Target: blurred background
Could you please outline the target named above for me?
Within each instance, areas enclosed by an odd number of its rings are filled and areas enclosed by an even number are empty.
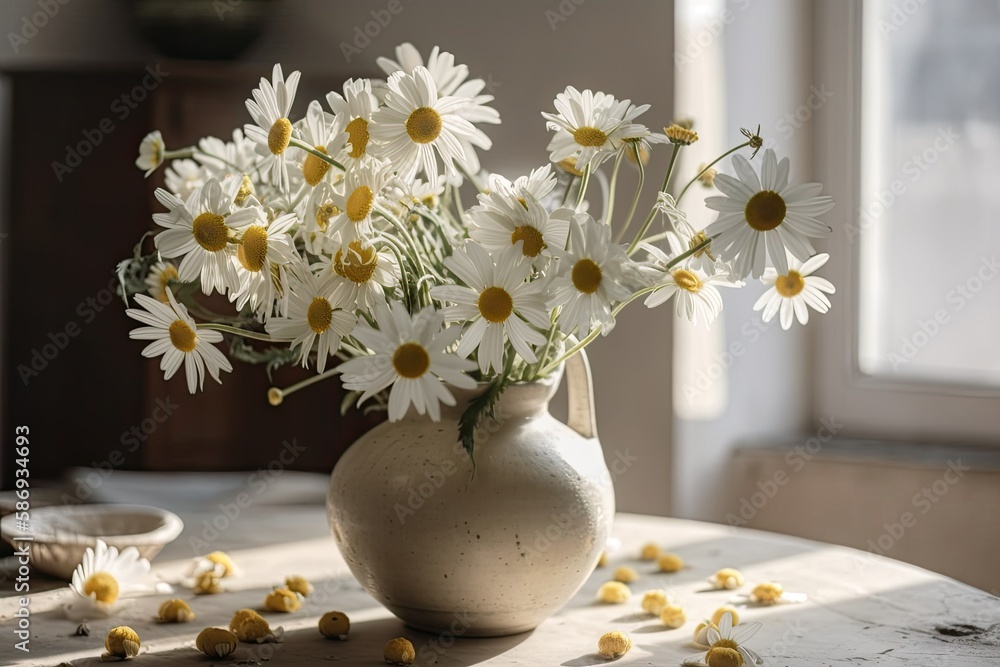
[[[151,224],[162,168],[148,179],[133,165],[142,136],[159,128],[169,148],[187,146],[206,134],[224,137],[248,120],[243,101],[275,62],[304,73],[294,114],[350,77],[382,76],[374,61],[408,40],[424,54],[438,44],[485,81],[504,122],[486,129],[495,147],[483,157],[484,166],[513,178],[547,162],[548,133],[539,114],[567,84],[653,105],[641,120],[654,129],[690,117],[701,137],[678,166],[683,179],[742,140],[739,128],[759,129],[766,146],[791,159],[792,181],[820,181],[838,204],[825,218],[835,231],[819,248],[833,257],[820,273],[837,285],[832,311],[788,332],[751,310],[763,287],[727,292],[724,314],[710,329],[672,320],[671,308],[625,310],[613,335],[592,345],[600,434],[609,462],[621,461],[615,480],[620,510],[761,528],[851,546],[926,566],[995,593],[1000,585],[994,562],[1000,543],[1000,281],[997,177],[1000,171],[1000,3],[995,0],[558,0],[498,2],[430,0],[8,0],[0,10],[0,279],[4,489],[13,486],[14,427],[27,424],[32,433],[32,477],[50,481],[53,503],[114,499],[142,491],[140,472],[251,471],[265,467],[293,442],[302,449],[289,468],[322,474],[377,417],[340,416],[337,383],[319,384],[272,409],[265,400],[270,382],[262,368],[238,365],[224,383],[190,397],[180,377],[165,383],[155,361],[144,361],[114,289],[114,268]],[[700,188],[684,201],[700,227],[714,219],[696,200],[714,193]],[[667,167],[663,150],[650,160],[651,182]],[[282,368],[273,382],[284,387],[305,376]],[[917,519],[898,537],[895,527],[906,512]]]

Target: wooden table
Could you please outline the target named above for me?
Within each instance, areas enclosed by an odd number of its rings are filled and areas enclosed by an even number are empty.
[[[615,664],[674,666],[699,651],[690,642],[695,623],[759,581],[779,581],[788,590],[808,594],[806,603],[740,609],[745,621],[760,621],[764,627],[747,643],[771,666],[836,665],[976,666],[1000,664],[1000,599],[928,571],[850,549],[760,532],[681,520],[620,514],[613,533],[622,543],[605,568],[599,568],[565,609],[533,632],[499,639],[444,638],[409,629],[372,600],[349,574],[327,529],[322,506],[272,506],[250,507],[216,544],[229,552],[243,571],[239,578],[225,580],[229,590],[221,595],[195,597],[181,587],[173,594],[137,598],[117,620],[90,621],[91,637],[71,637],[77,624],[62,617],[57,607],[67,598],[67,588],[33,594],[31,654],[14,650],[11,614],[17,598],[0,598],[0,663],[22,665],[97,665],[107,629],[125,623],[137,630],[143,642],[138,665],[380,665],[383,643],[396,636],[407,636],[419,651],[416,664],[452,667],[473,665],[574,666],[605,664],[595,653],[598,637],[613,628],[630,633],[634,649]],[[212,661],[190,648],[197,633],[208,625],[225,626],[236,608],[261,606],[266,591],[294,572],[310,578],[318,590],[296,614],[265,613],[272,625],[283,625],[288,636],[284,644],[240,645],[233,659]],[[675,594],[688,610],[688,623],[677,631],[663,627],[655,617],[641,613],[640,602],[643,591],[663,587]],[[153,572],[160,580],[177,581],[190,561],[189,535],[199,532],[207,515],[186,514],[187,531],[155,561]],[[622,605],[595,604],[595,591],[619,564],[630,564],[641,573],[629,602]],[[683,556],[689,567],[674,575],[655,573],[653,564],[636,559],[641,544],[653,541]],[[188,599],[199,618],[187,625],[160,625],[152,620],[158,605],[169,596]],[[349,641],[325,641],[315,629],[320,614],[335,609],[346,612],[353,622]],[[722,567],[737,567],[748,582],[740,591],[710,591],[705,578]]]

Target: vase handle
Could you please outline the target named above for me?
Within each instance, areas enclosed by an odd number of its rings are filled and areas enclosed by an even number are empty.
[[[593,380],[588,358],[585,350],[581,349],[567,359],[565,371],[568,383],[568,426],[585,438],[593,438],[597,436],[596,417],[593,393]]]

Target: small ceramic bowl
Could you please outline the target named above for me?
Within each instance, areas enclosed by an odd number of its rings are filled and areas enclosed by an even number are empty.
[[[76,566],[82,561],[86,548],[95,545],[98,538],[120,550],[130,546],[136,547],[142,557],[151,560],[183,530],[183,523],[177,515],[165,510],[149,506],[105,504],[83,504],[46,507],[30,510],[28,530],[17,527],[16,515],[4,516],[0,522],[3,539],[18,548],[27,543],[33,569],[67,580],[71,579]],[[21,537],[30,536],[32,541],[16,541]]]

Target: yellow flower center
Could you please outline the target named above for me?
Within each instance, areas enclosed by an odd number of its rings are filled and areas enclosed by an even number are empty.
[[[743,658],[739,651],[734,648],[717,646],[726,640],[722,640],[707,652],[705,661],[709,667],[742,667],[743,663]]]
[[[292,133],[292,125],[288,118],[279,118],[272,126],[268,134],[268,147],[271,153],[277,155],[283,153],[289,144]]]
[[[307,155],[302,167],[302,171],[305,179],[310,186],[315,186],[321,181],[328,171],[330,167],[330,163],[311,153]],[[327,154],[325,147],[316,145],[315,149],[323,154]]]
[[[600,147],[604,145],[608,139],[607,135],[602,131],[596,128],[587,126],[584,126],[577,129],[573,132],[573,139],[580,145],[586,147]]]
[[[786,212],[786,205],[784,199],[775,192],[766,190],[754,194],[747,203],[745,209],[745,216],[748,223],[754,230],[762,232],[775,229],[783,222]]]
[[[321,334],[328,329],[332,321],[333,309],[331,305],[327,299],[322,297],[315,297],[308,308],[307,315],[307,322],[311,329],[317,334]]]
[[[574,287],[583,294],[591,294],[597,291],[600,286],[602,279],[602,272],[600,267],[592,260],[587,257],[576,262],[572,270],[571,276]]]
[[[537,229],[527,226],[520,226],[515,228],[511,236],[512,244],[516,244],[519,241],[523,241],[522,251],[524,256],[536,257],[545,246],[542,235]]]
[[[513,311],[513,300],[509,293],[504,289],[500,287],[493,286],[485,289],[480,295],[478,302],[478,307],[483,317],[488,321],[492,323],[500,323],[506,321]]]
[[[105,572],[96,572],[88,577],[83,586],[83,593],[88,596],[94,594],[97,601],[102,603],[111,604],[115,602],[119,595],[119,585],[116,579],[111,575]]]
[[[697,293],[702,287],[702,281],[693,273],[684,269],[679,269],[672,272],[672,276],[676,285],[680,288],[692,293]]]
[[[704,231],[699,231],[691,239],[689,243],[689,250],[696,248],[705,242],[709,240]],[[693,256],[697,258],[703,255],[708,256],[713,262],[715,259],[711,252],[711,245],[710,243],[703,248],[694,252]]]
[[[778,276],[775,283],[775,287],[777,291],[782,297],[789,298],[793,297],[799,294],[805,286],[805,282],[803,277],[797,270],[789,270],[788,274]]]
[[[357,160],[365,155],[367,144],[369,140],[368,123],[364,118],[359,117],[351,121],[346,127],[352,148],[348,155]]]
[[[157,278],[158,284],[160,288],[161,294],[157,296],[158,300],[165,303],[169,302],[166,292],[166,288],[168,287],[171,280],[176,280],[179,276],[177,268],[172,265],[167,265],[159,274]]]
[[[206,212],[201,214],[193,221],[192,228],[195,239],[201,247],[210,252],[218,252],[225,249],[228,239],[228,229],[222,216],[211,212]]]
[[[237,257],[244,268],[252,272],[260,272],[266,264],[268,245],[268,236],[265,228],[258,225],[253,225],[244,232],[242,241],[237,250]]]
[[[340,249],[336,253],[333,266],[336,273],[358,284],[365,283],[371,279],[377,267],[377,253],[374,246],[362,247],[361,241],[354,241],[349,244],[349,252],[345,255]]]
[[[196,348],[197,336],[194,330],[184,321],[179,319],[170,324],[168,331],[171,342],[175,348],[185,353],[191,352]]]
[[[442,129],[442,120],[440,114],[432,108],[428,107],[420,107],[411,113],[406,122],[406,126],[407,132],[412,140],[417,143],[424,144],[432,142],[438,137]]]
[[[524,197],[520,197],[516,199],[522,206],[525,210],[528,210],[528,206],[526,201]]]
[[[374,195],[371,189],[366,185],[361,185],[354,190],[349,197],[346,204],[346,210],[348,218],[355,223],[365,220],[369,215],[373,205]]]
[[[418,343],[408,342],[399,346],[392,357],[393,365],[397,373],[402,377],[410,379],[415,379],[424,375],[430,366],[430,360],[429,355],[425,348]]]
[[[316,217],[317,224],[320,229],[325,232],[329,223],[331,217],[341,212],[339,208],[331,202],[328,201],[317,208]]]

